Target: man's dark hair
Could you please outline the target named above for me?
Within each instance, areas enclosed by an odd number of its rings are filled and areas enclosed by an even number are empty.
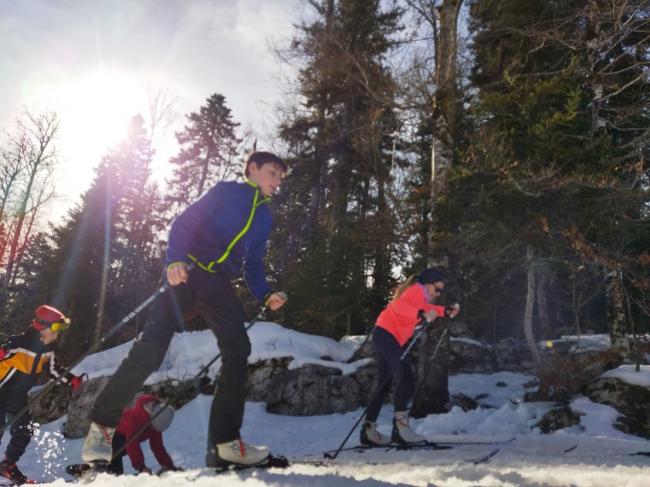
[[[251,154],[248,158],[246,162],[245,169],[245,176],[248,177],[249,175],[249,166],[252,162],[259,168],[266,164],[273,164],[281,168],[283,172],[287,172],[288,168],[285,162],[281,158],[270,152],[260,151],[256,151]]]

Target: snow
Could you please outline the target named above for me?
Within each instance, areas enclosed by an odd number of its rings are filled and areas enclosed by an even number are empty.
[[[450,377],[450,393],[478,397],[481,409],[465,412],[456,406],[446,415],[432,415],[412,422],[413,429],[433,440],[443,442],[477,442],[445,450],[436,450],[341,452],[335,460],[323,460],[323,451],[337,448],[362,413],[361,409],[349,413],[304,417],[283,416],[267,413],[263,403],[247,402],[242,436],[251,443],[268,445],[274,453],[285,455],[294,462],[288,469],[250,470],[216,475],[203,468],[210,397],[200,396],[179,410],[171,427],[165,434],[165,443],[176,464],[185,468],[185,472],[170,472],[161,477],[126,475],[119,478],[101,474],[92,483],[92,487],[175,487],[191,482],[198,487],[219,485],[224,487],[241,486],[280,487],[399,486],[458,487],[483,486],[551,486],[610,487],[650,485],[647,468],[650,458],[629,454],[650,449],[648,441],[616,431],[612,426],[618,414],[612,407],[594,403],[583,397],[574,398],[570,406],[582,415],[581,427],[567,428],[549,435],[542,435],[535,425],[552,404],[522,402],[532,377],[515,373],[501,372],[494,374],[461,374]],[[364,339],[332,340],[291,331],[272,323],[262,323],[250,329],[253,348],[252,361],[275,357],[293,357],[292,365],[323,362],[347,372],[359,365],[344,364]],[[79,462],[83,439],[65,439],[60,433],[65,417],[40,427],[19,465],[28,476],[52,486],[64,486],[64,465]],[[209,332],[177,334],[157,378],[187,378],[217,354],[216,342]],[[78,369],[94,376],[112,372],[130,348],[128,344],[89,357]],[[379,430],[389,434],[392,406],[385,405],[379,419]],[[471,461],[498,449],[498,453],[488,462],[475,465]],[[157,465],[148,447],[143,445],[147,463],[155,472]],[[358,435],[355,431],[347,445],[358,444]],[[129,460],[125,459],[126,473],[133,474]]]
[[[453,342],[459,342],[468,344],[480,347],[481,348],[490,348],[490,345],[487,345],[480,342],[479,341],[464,337],[455,337],[450,339]]]
[[[350,364],[345,362],[350,359],[357,348],[360,340],[347,340],[339,342],[326,337],[310,335],[287,329],[277,324],[269,322],[259,322],[249,329],[252,351],[249,357],[249,364],[263,360],[286,357],[292,357],[289,369],[298,368],[306,364],[317,364],[340,369],[342,373],[349,374],[365,364],[367,360],[356,361]],[[205,364],[219,353],[216,338],[210,330],[193,332],[176,333],[168,351],[158,371],[149,377],[147,384],[157,383],[166,379],[187,379],[195,376]],[[77,374],[87,373],[90,378],[113,374],[132,346],[132,340],[112,349],[89,356],[72,371]],[[218,360],[210,369],[210,373],[215,374],[221,366]]]
[[[641,365],[639,371],[636,371],[636,365],[626,364],[606,372],[600,377],[605,378],[611,378],[620,380],[631,385],[646,387],[650,387],[650,366],[646,365]]]
[[[564,343],[571,343],[571,348],[574,352],[605,351],[611,347],[611,341],[609,335],[605,334],[594,334],[592,335],[563,335],[560,339],[541,341],[538,343],[539,349],[551,348],[557,344]]]

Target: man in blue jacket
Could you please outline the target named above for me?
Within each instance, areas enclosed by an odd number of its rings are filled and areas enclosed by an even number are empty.
[[[126,358],[98,396],[90,413],[91,425],[84,444],[82,456],[85,462],[110,461],[112,437],[123,410],[150,374],[160,366],[174,333],[184,329],[184,314],[192,310],[199,311],[216,336],[221,355],[222,365],[210,414],[206,463],[210,467],[228,464],[253,465],[265,461],[269,454],[268,448],[253,446],[242,441],[239,432],[243,419],[246,389],[247,359],[252,348],[244,326],[245,318],[243,308],[231,284],[232,279],[243,273],[251,293],[272,310],[279,309],[286,301],[282,293],[272,292],[266,280],[263,258],[273,219],[267,203],[279,186],[287,168],[283,160],[269,152],[254,152],[245,163],[245,182],[220,182],[178,216],[171,225],[167,252],[166,277],[171,288],[155,301],[150,321]]]

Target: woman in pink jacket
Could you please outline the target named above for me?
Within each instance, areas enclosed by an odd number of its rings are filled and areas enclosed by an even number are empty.
[[[412,276],[396,290],[394,298],[380,314],[376,322],[372,337],[374,346],[378,356],[378,384],[386,384],[375,395],[368,407],[365,420],[360,435],[361,444],[375,446],[388,444],[392,441],[401,444],[417,443],[427,441],[424,437],[416,434],[408,425],[408,405],[414,390],[415,379],[410,358],[408,355],[400,362],[401,357],[417,325],[424,317],[430,323],[440,316],[455,317],[459,311],[458,305],[448,308],[431,304],[442,292],[445,285],[445,275],[439,268],[429,268],[416,275]],[[394,369],[397,384],[394,395],[394,411],[393,428],[391,437],[381,434],[376,428],[376,422],[386,395],[390,391],[391,381],[387,379]]]

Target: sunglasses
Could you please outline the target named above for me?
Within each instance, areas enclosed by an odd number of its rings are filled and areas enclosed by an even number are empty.
[[[46,329],[50,328],[49,329],[55,332],[62,331],[68,328],[71,322],[69,318],[64,318],[64,319],[52,322],[36,318],[34,319],[34,328],[39,331]]]
[[[437,294],[441,294],[443,290],[443,287],[435,286],[433,286],[434,289]]]

